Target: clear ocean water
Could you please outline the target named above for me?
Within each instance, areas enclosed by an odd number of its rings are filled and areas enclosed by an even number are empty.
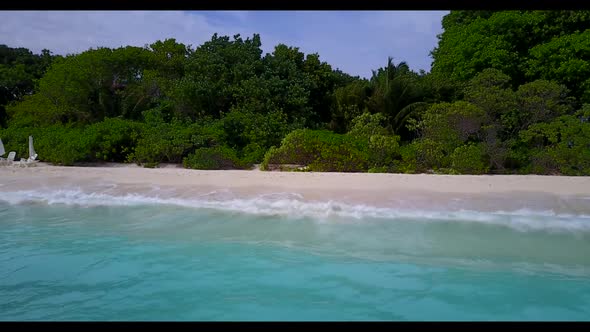
[[[0,196],[0,320],[133,320],[297,321],[432,320],[590,320],[590,217],[582,215],[561,215],[523,211],[508,213],[479,213],[466,211],[451,213],[400,212],[322,203],[307,205],[287,200],[268,202],[265,210],[251,202],[190,205],[132,197],[116,198],[61,193],[48,198],[9,199],[13,194]],[[292,211],[314,212],[297,214]]]

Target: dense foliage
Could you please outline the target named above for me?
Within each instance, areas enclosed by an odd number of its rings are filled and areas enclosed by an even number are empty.
[[[259,163],[264,170],[287,169],[306,171],[435,173],[456,174],[514,173],[590,175],[590,11],[451,11],[442,21],[444,30],[432,52],[433,64],[431,73],[412,71],[406,62],[395,62],[390,58],[367,79],[350,76],[321,61],[319,54],[305,54],[296,47],[280,44],[270,53],[263,55],[261,37],[215,36],[195,49],[169,38],[143,47],[100,48],[61,57],[46,50],[37,55],[26,49],[0,45],[0,135],[8,151],[15,151],[19,157],[27,156],[27,136],[33,135],[40,160],[67,166],[82,162],[130,162],[153,168],[162,163],[175,163],[197,169],[248,169]]]
[[[354,172],[367,171],[368,167],[367,161],[368,159],[365,142],[349,135],[338,134],[323,130],[300,129],[293,132],[286,136],[279,148],[270,150],[266,155],[262,165],[262,170],[271,169],[271,165],[292,164],[306,166],[312,171]]]
[[[43,50],[41,54],[37,55],[25,48],[11,48],[5,45],[0,45],[0,127],[6,126],[7,116],[5,106],[10,103],[16,101],[20,101],[24,97],[33,93],[38,79],[42,77],[51,63],[55,58],[49,50]]]

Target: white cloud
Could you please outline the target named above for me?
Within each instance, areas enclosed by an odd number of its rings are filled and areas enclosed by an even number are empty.
[[[222,34],[229,33],[232,27],[216,25],[208,21],[205,15],[174,11],[165,11],[161,12],[151,11],[70,11],[65,12],[51,11],[9,11],[0,13],[0,33],[3,37],[2,42],[12,47],[26,47],[36,52],[46,48],[60,54],[81,52],[91,47],[105,46],[110,47],[116,47],[129,45],[140,46],[168,38],[175,38],[179,41],[188,44],[197,45],[207,40],[216,32]]]
[[[117,47],[129,45],[140,46],[168,38],[174,38],[181,42],[195,47],[210,39],[214,33],[231,36],[238,34],[246,38],[257,32],[261,35],[263,52],[271,52],[278,43],[299,47],[305,53],[318,52],[322,59],[348,73],[368,77],[372,70],[384,65],[388,56],[393,56],[396,62],[404,60],[414,69],[429,69],[431,60],[428,55],[437,43],[436,35],[441,32],[441,18],[447,12],[403,11],[354,12],[350,11],[300,11],[294,12],[276,11],[219,11],[197,12],[161,11],[0,11],[0,42],[12,47],[26,47],[37,53],[46,48],[58,54],[78,53],[93,47]]]

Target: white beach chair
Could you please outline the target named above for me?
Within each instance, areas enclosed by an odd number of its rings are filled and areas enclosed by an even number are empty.
[[[13,164],[14,166],[23,167],[35,166],[37,162],[39,162],[40,161],[36,160],[37,155],[36,154],[26,159],[20,159],[19,162],[14,162]]]
[[[2,162],[3,165],[11,165],[13,163],[16,156],[16,152],[12,151],[8,153],[7,159],[3,159]]]
[[[23,167],[27,167],[37,165],[35,164],[39,161],[35,159],[38,157],[38,154],[36,153],[35,152],[33,144],[33,137],[29,135],[29,158],[25,160],[21,158],[20,162],[16,166]]]

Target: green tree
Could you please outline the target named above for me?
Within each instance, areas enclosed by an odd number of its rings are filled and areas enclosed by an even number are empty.
[[[480,73],[471,80],[466,87],[464,92],[465,100],[477,106],[486,112],[490,119],[500,119],[502,115],[512,112],[518,108],[517,98],[516,94],[512,91],[510,83],[510,77],[497,69],[487,68]]]
[[[432,72],[438,75],[465,82],[486,68],[495,68],[510,76],[514,87],[524,84],[528,80],[548,78],[543,76],[545,71],[553,72],[562,65],[551,65],[555,58],[547,60],[552,49],[565,58],[570,57],[570,50],[561,51],[556,48],[565,42],[572,49],[577,49],[566,35],[578,34],[590,28],[590,11],[500,11],[496,12],[482,11],[452,11],[443,20],[444,31],[439,37],[439,43],[432,53],[434,59]],[[527,64],[530,57],[537,60]],[[561,41],[553,41],[554,38],[565,39]],[[540,46],[547,43],[552,46]],[[574,91],[573,86],[567,86]],[[581,45],[585,42],[580,39]]]
[[[49,100],[57,108],[64,111],[64,121],[69,121],[90,123],[99,121],[106,117],[115,117],[125,113],[121,108],[135,108],[137,96],[126,92],[133,91],[132,87],[141,81],[143,70],[150,67],[150,55],[148,50],[141,48],[128,46],[123,48],[114,49],[102,48],[87,51],[77,55],[71,55],[60,61],[55,61],[44,77],[39,82],[39,93]],[[141,110],[135,110],[139,115]]]
[[[441,143],[446,154],[452,153],[454,149],[469,141],[479,141],[481,138],[481,129],[486,117],[485,112],[480,108],[470,103],[462,101],[451,103],[441,103],[432,105],[424,115],[421,126],[422,136],[436,142]]]
[[[489,170],[488,163],[486,159],[485,146],[481,144],[473,144],[473,143],[458,147],[454,150],[450,157],[452,170],[461,174],[486,174]]]
[[[544,44],[538,45],[534,47],[530,50],[530,57],[526,64],[526,76],[532,79],[539,78],[559,82],[563,84],[571,91],[571,95],[577,98],[582,102],[590,102],[590,26],[588,30],[559,36]]]
[[[405,145],[400,148],[401,160],[395,167],[398,172],[409,173],[426,172],[443,168],[448,166],[448,159],[445,153],[443,144],[440,143],[428,138],[421,138],[413,141],[409,144]]]
[[[389,133],[387,129],[384,125],[386,118],[381,113],[373,114],[366,112],[352,119],[352,127],[348,134],[349,135],[361,139],[369,140],[371,136],[378,135],[386,135]]]
[[[356,80],[344,86],[334,89],[331,108],[331,118],[329,128],[339,133],[343,133],[349,130],[350,125],[353,119],[360,115],[366,110],[366,102],[371,93],[371,89],[367,80]]]
[[[353,125],[347,135],[351,136],[357,139],[368,143],[367,147],[369,167],[374,168],[389,167],[393,166],[394,159],[398,158],[399,152],[399,146],[400,136],[391,135],[383,125],[386,119],[381,113],[374,114],[364,113],[352,120]]]
[[[395,65],[392,58],[390,57],[385,67],[373,72],[371,83],[373,92],[367,102],[369,110],[374,113],[381,113],[386,116],[388,122],[391,129],[395,132],[400,134],[405,133],[405,125],[408,118],[417,110],[421,107],[427,105],[424,101],[424,92],[418,82],[418,75],[410,71],[409,67],[405,62],[401,62]]]
[[[552,82],[540,80],[521,85],[516,92],[518,103],[518,123],[517,130],[525,129],[532,124],[540,122],[546,122],[572,111],[572,102],[567,96],[569,92],[565,86]]]
[[[219,117],[222,112],[227,112],[233,104],[235,91],[240,82],[254,77],[260,74],[262,70],[261,53],[262,55],[260,36],[255,34],[252,38],[242,39],[239,34],[234,36],[232,41],[228,36],[219,36],[215,33],[211,39],[198,47],[188,57],[185,69],[185,75],[178,83],[175,90],[174,96],[177,101],[179,112],[194,119],[206,116]]]
[[[367,143],[348,135],[343,135],[337,134],[324,130],[316,130],[302,129],[293,131],[284,138],[280,147],[276,148],[271,148],[265,156],[261,169],[268,170],[270,165],[283,164],[293,164],[307,166],[311,171],[334,172],[352,172],[367,171],[369,158],[367,154]]]
[[[51,63],[57,57],[52,55],[49,50],[44,49],[41,54],[34,54],[29,50],[25,48],[11,48],[5,45],[0,45],[0,127],[6,126],[7,116],[5,107],[9,104],[17,101],[21,101],[24,97],[30,95],[36,91],[36,81],[42,77]]]
[[[585,104],[585,107],[574,115],[568,115],[562,116],[548,123],[538,123],[533,125],[528,129],[520,133],[520,139],[532,149],[531,154],[532,169],[533,173],[548,174],[559,173],[567,175],[590,175],[590,106]]]

